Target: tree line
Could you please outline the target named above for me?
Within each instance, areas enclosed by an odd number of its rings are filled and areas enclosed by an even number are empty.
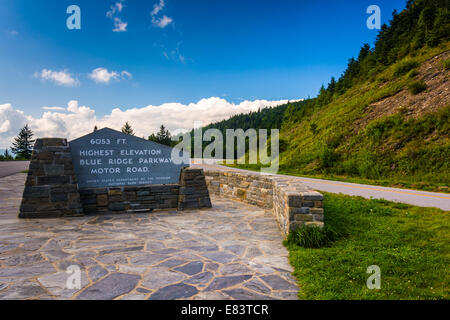
[[[163,125],[161,125],[159,131],[155,133],[152,133],[151,135],[147,137],[147,140],[155,142],[161,144],[169,146],[173,146],[177,143],[176,141],[172,141],[172,135],[168,129]],[[128,121],[126,122],[121,129],[121,132],[127,134],[134,136],[136,134],[135,133]],[[96,127],[95,126],[94,131],[96,131]]]

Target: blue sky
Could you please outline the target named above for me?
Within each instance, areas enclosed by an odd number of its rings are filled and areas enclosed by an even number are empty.
[[[38,0],[0,0],[0,105],[9,103],[14,110],[21,109],[28,116],[38,119],[44,112],[43,107],[66,108],[69,101],[74,101],[95,111],[96,118],[108,116],[115,107],[123,110],[173,102],[185,105],[210,97],[218,97],[236,105],[242,101],[263,99],[271,101],[305,98],[316,95],[321,84],[328,82],[331,76],[339,76],[345,68],[349,58],[357,55],[362,44],[366,42],[373,44],[378,31],[366,28],[367,6],[375,4],[381,7],[382,23],[389,21],[393,9],[404,10],[405,0],[290,1],[240,0],[217,1],[213,0],[116,0]],[[74,4],[81,8],[81,30],[70,30],[66,27],[67,7]],[[9,131],[15,129],[11,120]]]
[[[301,98],[315,95],[323,82],[327,82],[331,76],[339,76],[350,57],[356,55],[363,42],[372,43],[377,32],[366,28],[366,8],[373,3],[381,6],[383,23],[389,19],[393,9],[403,10],[405,0],[371,1],[360,0],[346,1],[266,1],[244,0],[235,1],[197,0],[166,0],[162,13],[174,20],[163,29],[153,25],[150,13],[159,1],[126,0],[118,17],[128,24],[126,32],[112,32],[114,22],[105,14],[116,1],[54,0],[0,0],[0,70],[0,95],[1,103],[9,103],[35,114],[43,106],[64,105],[73,98],[94,107],[98,113],[108,113],[112,107],[135,107],[172,102],[188,103],[210,96],[222,97],[237,102],[241,99],[265,99],[272,100]],[[67,70],[78,78],[81,83],[76,87],[64,87],[36,79],[33,75],[45,68],[56,71]],[[125,70],[134,75],[131,80],[114,82],[107,85],[99,85],[87,78],[87,74],[99,66],[115,72]],[[67,30],[66,25],[66,8],[71,4],[76,4],[81,8],[82,30]]]

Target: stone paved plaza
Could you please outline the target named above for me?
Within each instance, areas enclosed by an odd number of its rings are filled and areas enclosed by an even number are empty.
[[[282,238],[276,222],[270,211],[242,203],[220,198],[212,198],[213,208],[180,212],[173,210],[156,211],[148,213],[94,215],[76,218],[24,220],[17,218],[26,174],[17,174],[0,179],[0,299],[165,299],[221,299],[297,299],[298,288],[288,261],[288,253],[282,244]],[[67,289],[68,267],[76,264],[81,269],[81,289]]]

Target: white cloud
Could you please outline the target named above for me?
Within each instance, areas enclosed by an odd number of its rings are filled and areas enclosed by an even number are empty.
[[[119,130],[127,120],[130,123],[138,136],[147,136],[158,130],[160,125],[164,124],[171,132],[178,132],[192,129],[195,122],[201,120],[204,125],[225,119],[240,113],[246,113],[267,107],[284,104],[288,100],[270,101],[263,100],[245,101],[238,104],[231,103],[221,98],[211,97],[186,105],[178,103],[166,103],[159,106],[150,105],[142,108],[133,108],[122,110],[118,108],[112,110],[110,114],[97,118],[95,110],[85,106],[79,106],[78,102],[73,100],[69,102],[63,113],[58,110],[51,110],[44,112],[41,116],[36,118],[26,114],[22,111],[13,108],[11,104],[0,105],[0,148],[10,147],[13,139],[24,125],[28,123],[35,134],[35,137],[64,137],[71,140],[91,132],[96,124],[99,128],[108,127]]]
[[[159,19],[155,19],[153,22],[153,24],[161,28],[165,28],[168,25],[173,21],[173,19],[164,15],[163,17]]]
[[[127,79],[132,78],[132,74],[130,72],[126,71],[125,70],[120,73],[116,71],[109,71],[105,68],[100,67],[95,69],[89,74],[89,77],[97,83],[101,83],[106,84],[110,83],[112,80],[116,80]]]
[[[9,148],[14,140],[14,137],[18,134],[20,130],[26,123],[31,122],[31,117],[25,115],[23,111],[17,110],[12,108],[11,104],[0,105],[0,123],[2,124],[0,127],[0,148]]]
[[[122,12],[123,8],[123,1],[119,1],[115,3],[113,4],[115,5],[110,6],[110,10],[108,12],[107,10],[106,16],[110,18],[111,18],[117,13],[118,13]]]
[[[116,32],[126,32],[127,30],[128,23],[122,21],[120,18],[116,17],[114,19],[114,24],[115,28],[111,31]]]
[[[160,0],[159,4],[155,4],[153,9],[150,13],[150,14],[152,18],[152,24],[160,28],[164,28],[168,25],[173,22],[173,19],[164,15],[162,17],[158,17],[159,13],[163,10],[165,6],[165,2],[164,0]]]
[[[57,85],[61,85],[71,87],[80,85],[78,79],[74,78],[67,70],[59,71],[55,71],[47,69],[43,69],[40,73],[38,72],[35,73],[34,76],[43,80],[50,81],[51,81],[57,84]]]
[[[156,15],[164,8],[165,4],[164,0],[160,0],[160,3],[159,4],[155,4],[153,9],[151,13],[152,16]]]
[[[10,130],[11,126],[10,120],[7,120],[3,122],[0,126],[0,134],[3,133],[8,132]]]
[[[122,78],[127,79],[127,78],[130,79],[132,78],[132,74],[129,72],[124,70],[124,71],[121,72]]]
[[[116,2],[111,6],[109,11],[107,11],[106,16],[114,21],[114,27],[113,32],[126,32],[127,30],[128,23],[121,20],[123,19],[120,18],[116,16],[123,11],[124,6],[123,4],[124,0],[121,0]]]
[[[41,108],[44,110],[56,110],[61,111],[66,110],[65,108],[61,107],[53,106],[55,107],[48,107],[46,106]]]
[[[182,54],[180,48],[183,42],[179,41],[177,44],[176,48],[173,50],[169,50],[165,45],[161,44],[159,45],[155,43],[154,46],[157,47],[161,48],[162,52],[162,55],[168,60],[178,61],[182,63],[182,64],[186,64],[187,61],[193,61],[193,59],[189,58]]]
[[[98,83],[109,83],[112,79],[116,79],[120,76],[117,72],[113,71],[109,72],[107,69],[103,68],[96,68],[90,73],[89,77],[93,80]]]

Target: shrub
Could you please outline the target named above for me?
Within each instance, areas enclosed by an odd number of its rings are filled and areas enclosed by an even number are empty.
[[[317,124],[315,123],[310,123],[310,129],[313,135],[315,135],[317,132]]]
[[[393,114],[395,115],[385,116],[375,120],[369,123],[366,128],[366,136],[373,142],[379,142],[387,137],[391,131],[401,126],[403,122],[403,118],[398,114]]]
[[[358,153],[356,161],[357,161],[358,165],[359,176],[363,178],[374,179],[379,179],[381,175],[381,169],[378,164],[376,154],[371,152],[367,150],[362,150]]]
[[[426,90],[427,89],[427,85],[422,81],[413,81],[415,82],[411,82],[408,86],[409,91],[413,94],[417,94],[422,92]]]
[[[378,78],[378,82],[381,83],[385,83],[389,81],[389,79],[387,77],[383,76],[382,76]]]
[[[407,78],[411,79],[416,77],[419,73],[417,69],[416,68],[411,70],[407,73]]]
[[[399,76],[403,75],[407,73],[411,70],[418,67],[420,65],[419,64],[416,60],[409,58],[407,58],[403,60],[396,66],[394,73],[395,76]]]
[[[448,59],[443,62],[444,68],[445,70],[449,70],[450,68],[450,59]]]
[[[343,173],[352,176],[356,176],[359,174],[358,165],[356,159],[349,159],[344,161],[343,161],[341,165]]]
[[[279,138],[279,152],[282,153],[288,150],[289,146],[289,144],[285,139]],[[268,147],[272,148],[271,147],[271,143],[268,142]]]
[[[326,226],[322,228],[315,226],[303,226],[290,233],[288,237],[288,243],[297,245],[304,248],[320,248],[328,246],[334,241],[338,238],[338,234]]]
[[[320,160],[321,162],[322,168],[328,168],[333,167],[335,163],[339,160],[340,157],[338,153],[337,153],[332,149],[326,146],[320,156]]]
[[[330,135],[326,140],[326,145],[330,148],[334,149],[338,147],[341,143],[344,138],[344,135],[341,133],[334,134]]]

